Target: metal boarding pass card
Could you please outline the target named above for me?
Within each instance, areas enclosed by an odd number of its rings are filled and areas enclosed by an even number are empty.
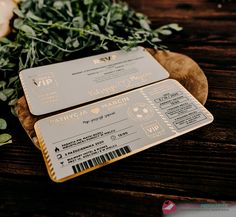
[[[117,51],[89,57],[50,65],[27,69],[20,72],[20,78],[31,113],[35,115],[41,115],[81,104],[105,97],[114,94],[129,90],[168,78],[169,76],[168,72],[142,47],[138,47],[128,52],[124,51]]]
[[[168,79],[163,81],[141,88],[82,107],[65,112],[39,120],[35,125],[36,132],[47,167],[51,179],[57,182],[61,182],[90,171],[138,152],[205,125],[213,121],[213,117],[183,86],[173,79]]]

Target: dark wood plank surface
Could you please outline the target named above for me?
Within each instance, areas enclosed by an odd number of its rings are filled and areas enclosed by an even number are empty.
[[[236,200],[236,112],[236,1],[178,0],[174,1],[170,0],[129,0],[135,8],[149,16],[153,22],[153,26],[157,26],[171,22],[176,22],[184,27],[184,31],[166,41],[171,50],[188,55],[196,61],[204,71],[208,79],[209,85],[209,98],[206,104],[207,109],[216,117],[214,123],[193,132],[159,145],[150,149],[95,171],[61,184],[53,183],[49,178],[40,152],[32,144],[21,127],[17,119],[9,115],[1,104],[1,110],[11,123],[9,127],[14,139],[13,144],[2,146],[0,150],[0,216],[128,216],[132,215],[141,216],[161,216],[161,207],[164,200],[169,199],[176,201],[185,201],[214,202],[224,200]]]

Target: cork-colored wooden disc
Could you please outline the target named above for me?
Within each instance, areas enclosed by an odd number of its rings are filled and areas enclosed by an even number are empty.
[[[169,73],[171,78],[175,79],[181,83],[198,101],[204,105],[207,99],[208,93],[208,84],[207,79],[204,73],[195,61],[194,61],[189,57],[185,55],[168,51],[158,51],[151,49],[147,49],[152,55]],[[35,146],[40,149],[38,140],[35,133],[34,129],[34,125],[36,121],[42,118],[41,116],[33,116],[30,112],[25,98],[23,95],[17,102],[15,109],[21,124],[32,141]]]

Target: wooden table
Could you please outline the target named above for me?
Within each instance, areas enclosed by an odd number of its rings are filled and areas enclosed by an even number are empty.
[[[13,145],[5,145],[0,148],[0,216],[62,216],[161,216],[161,207],[164,200],[169,199],[175,201],[215,202],[221,200],[236,200],[236,194],[236,95],[236,4],[232,1],[217,1],[195,0],[187,1],[179,0],[175,1],[169,0],[134,0],[129,2],[137,9],[148,15],[156,26],[172,22],[178,22],[185,29],[176,36],[167,40],[170,50],[185,54],[193,58],[202,68],[206,74],[209,84],[209,98],[206,104],[207,109],[216,117],[214,123],[193,132],[167,142],[135,155],[82,176],[60,184],[53,183],[48,176],[41,154],[32,144],[21,127],[17,119],[5,113],[11,123],[9,127],[14,138]]]

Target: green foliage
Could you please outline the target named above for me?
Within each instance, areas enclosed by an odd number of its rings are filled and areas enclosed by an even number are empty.
[[[5,133],[1,133],[3,134],[0,134],[0,146],[5,144],[13,142],[11,140],[11,138],[12,138],[10,134]],[[0,130],[5,130],[7,127],[7,123],[4,119],[0,118]]]
[[[4,119],[0,118],[0,130],[5,130],[7,127],[7,123]]]
[[[0,146],[8,143],[11,143],[13,141],[11,140],[12,136],[10,134],[4,133],[0,135]]]

